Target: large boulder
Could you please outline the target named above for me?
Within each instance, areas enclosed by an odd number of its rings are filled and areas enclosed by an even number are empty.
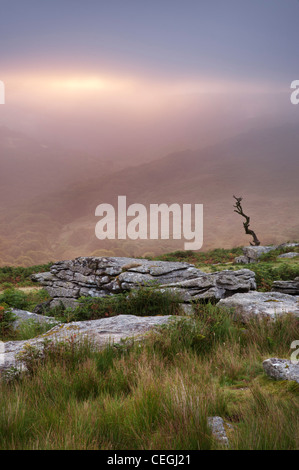
[[[77,299],[83,296],[102,297],[132,290],[146,285],[155,286],[162,286],[166,289],[172,289],[182,294],[182,302],[189,302],[194,299],[219,299],[233,294],[237,292],[247,292],[256,288],[255,275],[252,271],[245,269],[237,271],[225,271],[208,274],[201,271],[189,263],[177,262],[152,261],[145,259],[122,258],[112,257],[103,258],[87,257],[83,257],[73,260],[61,261],[51,266],[51,272],[34,274],[31,278],[43,285],[53,299],[51,303],[51,308],[61,302],[67,307],[75,308]]]
[[[277,380],[288,380],[295,381],[299,383],[299,364],[292,363],[290,360],[284,359],[275,358],[271,358],[263,361],[263,368],[267,375]]]
[[[299,317],[299,298],[289,295],[276,292],[256,292],[238,293],[228,298],[219,300],[217,306],[232,309],[238,317],[242,318],[245,321],[253,317],[267,317],[275,319],[277,316],[288,313],[291,313]]]
[[[18,360],[18,355],[24,351],[30,346],[38,348],[42,350],[45,340],[57,342],[66,341],[71,339],[77,342],[87,337],[91,341],[100,349],[109,343],[118,343],[127,338],[134,338],[138,340],[142,339],[146,333],[158,326],[168,323],[171,319],[175,319],[180,317],[166,316],[161,316],[139,317],[131,315],[120,315],[118,316],[94,320],[73,322],[57,325],[47,332],[32,339],[24,341],[10,341],[2,344],[2,348],[0,348],[0,370],[14,367],[22,370],[25,366]]]

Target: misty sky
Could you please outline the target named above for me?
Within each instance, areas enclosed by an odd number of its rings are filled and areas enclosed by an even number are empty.
[[[0,124],[31,134],[95,151],[101,145],[105,155],[119,157],[121,153],[140,152],[147,146],[153,152],[198,145],[197,135],[206,143],[212,135],[243,120],[250,120],[266,114],[271,117],[283,114],[288,119],[294,119],[295,110],[281,93],[289,94],[290,82],[299,78],[298,55],[299,33],[299,0],[99,0],[46,0],[1,0],[0,29],[0,78],[6,85],[6,105],[0,108]],[[160,144],[153,147],[153,139]],[[114,142],[117,134],[118,144]]]

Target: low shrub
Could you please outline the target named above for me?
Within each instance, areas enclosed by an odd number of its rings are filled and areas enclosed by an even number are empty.
[[[12,288],[8,289],[6,289],[0,296],[0,305],[4,303],[10,307],[23,310],[27,309],[29,304],[27,297],[27,295],[23,292],[19,290]]]

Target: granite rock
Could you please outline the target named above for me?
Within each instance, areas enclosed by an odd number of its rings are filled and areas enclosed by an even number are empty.
[[[256,288],[255,275],[251,270],[225,271],[206,274],[188,263],[176,262],[154,261],[143,259],[108,257],[109,258],[81,257],[74,260],[61,261],[52,265],[50,273],[42,273],[31,275],[32,279],[44,286],[52,298],[51,307],[58,305],[62,302],[65,306],[74,308],[78,299],[83,296],[102,297],[132,290],[137,289],[141,286],[155,286],[176,291],[182,296],[182,302],[188,302],[199,299],[220,299],[238,292],[247,292]]]

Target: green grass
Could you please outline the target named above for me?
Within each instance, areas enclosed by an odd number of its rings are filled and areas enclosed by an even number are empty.
[[[11,312],[11,308],[14,308],[22,310],[33,311],[36,306],[46,301],[50,298],[48,294],[44,289],[31,291],[27,293],[14,288],[10,288],[5,290],[0,296],[0,341],[19,340],[26,340],[37,336],[49,330],[54,324],[39,323],[39,322],[32,319],[21,322],[18,328],[14,329],[13,324],[17,317]]]
[[[273,281],[284,280],[292,280],[299,276],[299,262],[291,260],[288,262],[284,261],[279,261],[275,263],[271,262],[264,262],[254,263],[247,265],[249,269],[255,272],[256,276],[257,290],[262,291],[270,291],[272,287]]]
[[[49,295],[45,289],[38,290],[36,289],[26,293],[22,291],[15,288],[10,288],[4,290],[2,294],[0,294],[0,307],[1,305],[18,309],[32,311],[37,305],[46,301],[50,299]]]
[[[41,323],[33,319],[30,319],[19,323],[21,324],[18,327],[14,332],[10,332],[9,338],[6,337],[6,339],[15,340],[13,341],[19,340],[17,341],[28,340],[34,338],[45,333],[55,326],[57,323]]]
[[[195,252],[190,250],[184,251],[178,251],[171,253],[165,254],[151,259],[157,260],[166,261],[174,261],[187,262],[193,264],[197,266],[202,265],[227,263],[232,262],[234,258],[243,254],[241,246],[236,248],[229,249],[216,249],[205,252]]]
[[[299,322],[291,317],[281,318],[279,326],[274,326],[273,322],[252,322],[245,327],[248,333],[244,334],[244,325],[234,321],[229,313],[220,312],[215,306],[208,305],[206,309],[201,309],[195,317],[174,322],[149,335],[143,343],[124,343],[118,347],[110,345],[100,352],[90,341],[76,343],[71,339],[64,343],[45,343],[42,353],[30,348],[22,355],[30,372],[0,385],[0,449],[92,449],[125,450],[159,449],[168,450],[218,449],[222,446],[214,440],[207,425],[207,416],[219,415],[234,427],[229,433],[231,449],[297,449],[299,442],[299,424],[298,420],[299,402],[298,387],[291,383],[277,382],[267,379],[262,368],[262,360],[272,355],[283,357],[290,355],[290,342],[299,336]],[[266,337],[272,338],[271,342],[265,341]]]
[[[274,250],[273,250],[268,253],[263,254],[260,259],[260,261],[276,261],[277,257],[282,254],[286,253],[293,252],[299,253],[299,247],[281,247]]]

